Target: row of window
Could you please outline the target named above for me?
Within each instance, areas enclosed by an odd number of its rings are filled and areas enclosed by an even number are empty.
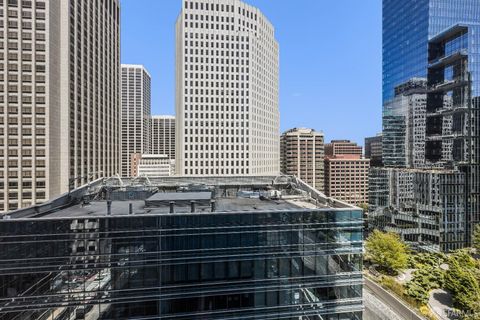
[[[222,4],[212,4],[200,2],[192,1],[185,1],[185,9],[196,10],[214,11],[218,12],[235,13],[234,5]],[[238,7],[238,13],[250,19],[257,20],[257,14],[249,11],[244,8]]]
[[[23,192],[21,193],[23,201],[24,200],[32,200],[32,192]],[[8,199],[11,200],[15,200],[19,199],[19,193],[15,192],[9,192],[8,195]],[[36,197],[41,199],[45,199],[45,192],[43,191],[39,191],[35,193]],[[0,192],[0,200],[4,200],[4,193],[2,192]]]
[[[184,174],[197,175],[225,175],[223,174],[232,175],[238,175],[249,174],[249,169],[239,168],[232,169],[228,168],[216,169],[202,169],[204,168],[198,169],[191,169],[186,168],[184,172],[186,173]]]
[[[32,1],[28,0],[6,0],[8,7],[15,7],[19,6],[20,3],[23,8],[32,8]],[[38,9],[44,9],[46,8],[46,4],[44,1],[36,0],[35,3],[35,8]],[[0,0],[0,5],[2,5],[4,4],[4,0]]]
[[[20,173],[21,173],[21,177],[26,178],[30,178],[34,177],[39,178],[46,178],[45,171],[35,171],[35,175],[32,175],[32,171],[28,170],[22,170]],[[17,178],[19,177],[19,172],[15,170],[13,171],[8,171],[8,175],[6,175],[10,178]],[[0,170],[0,178],[4,178],[5,177],[4,172],[3,170]]]

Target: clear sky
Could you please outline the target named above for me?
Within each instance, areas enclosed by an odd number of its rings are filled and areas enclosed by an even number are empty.
[[[244,0],[260,9],[275,26],[277,39],[280,45],[280,107],[282,132],[292,127],[308,127],[325,133],[326,140],[337,139],[351,139],[362,145],[364,137],[374,135],[381,130],[381,40],[381,0]],[[181,0],[122,0],[122,26],[121,31],[122,63],[143,64],[152,76],[152,114],[174,114],[175,72],[175,22],[181,7]]]

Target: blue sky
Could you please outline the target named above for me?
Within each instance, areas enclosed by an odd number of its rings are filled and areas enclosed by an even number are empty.
[[[323,131],[327,140],[336,139],[351,139],[362,145],[364,137],[374,135],[381,130],[381,0],[245,0],[260,9],[276,27],[276,37],[280,45],[280,107],[282,132],[293,127],[308,127]],[[122,58],[122,63],[144,64],[152,76],[152,114],[174,114],[175,72],[175,22],[181,7],[181,0],[122,0]]]

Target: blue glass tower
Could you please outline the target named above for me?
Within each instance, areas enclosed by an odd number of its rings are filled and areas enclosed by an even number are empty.
[[[384,143],[391,140],[387,133],[396,131],[388,129],[391,104],[395,97],[395,88],[414,78],[423,78],[427,80],[425,95],[426,116],[425,121],[425,154],[426,166],[447,169],[463,173],[465,178],[461,189],[464,213],[442,213],[434,218],[440,221],[449,221],[444,229],[439,230],[440,236],[447,242],[456,243],[451,248],[470,245],[473,227],[480,222],[480,126],[480,41],[480,0],[383,0],[383,106]],[[454,205],[445,199],[444,208],[449,208]],[[430,196],[429,201],[435,201],[434,196]],[[447,187],[453,190],[454,185]]]
[[[459,22],[473,26],[480,23],[480,2],[476,0],[401,0],[383,0],[383,104],[394,97],[394,87],[406,82],[412,78],[426,78],[428,62],[428,40]],[[479,55],[480,44],[477,40],[476,45],[470,52]],[[480,75],[478,64],[469,67],[473,73]],[[477,76],[472,78],[478,82],[480,78]],[[471,40],[473,41],[473,34]]]

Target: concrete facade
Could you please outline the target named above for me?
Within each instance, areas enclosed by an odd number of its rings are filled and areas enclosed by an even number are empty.
[[[317,132],[312,129],[298,128],[294,128],[283,133],[281,137],[281,169],[283,174],[294,175],[298,177],[319,191],[324,192],[324,136],[322,132]]]
[[[362,147],[348,140],[334,140],[325,146],[325,192],[327,196],[356,205],[363,205],[368,203],[368,176],[370,165],[370,160],[362,157]]]
[[[152,177],[158,177],[173,176],[175,173],[175,162],[172,158],[171,160],[168,155],[154,154],[134,154],[132,155],[131,172],[131,177],[138,177],[143,176],[151,178]]]
[[[151,154],[158,154],[167,155],[171,159],[175,159],[175,147],[176,143],[175,136],[175,117],[166,115],[160,115],[156,116],[152,116],[151,121]]]
[[[128,176],[130,167],[130,161],[132,154],[138,153],[142,154],[151,152],[152,133],[151,126],[151,76],[143,65],[132,65],[122,64],[122,103],[121,132],[122,172],[122,176]]]
[[[3,13],[0,20],[0,212],[24,207],[43,202],[73,188],[105,175],[109,176],[118,173],[120,160],[119,122],[120,104],[119,84],[120,52],[120,12],[119,1],[115,0],[101,2],[90,0],[49,1],[34,0],[30,1],[1,1],[0,8]],[[77,25],[83,25],[85,30],[78,30]]]
[[[274,27],[259,10],[238,0],[218,0],[214,1],[184,0],[176,26],[176,165],[178,174],[191,176],[218,175],[224,176],[235,175],[277,175],[280,171],[279,84],[279,47],[274,35]]]

